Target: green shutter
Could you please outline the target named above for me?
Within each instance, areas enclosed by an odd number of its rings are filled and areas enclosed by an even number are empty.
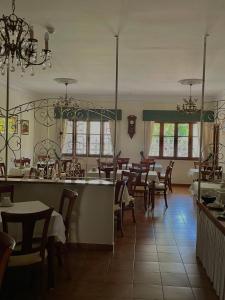
[[[183,112],[179,112],[174,110],[143,110],[143,121],[147,121],[168,122],[196,122],[200,121],[200,112],[189,114]],[[203,116],[203,121],[206,122],[214,122],[214,112],[212,111],[204,111]]]

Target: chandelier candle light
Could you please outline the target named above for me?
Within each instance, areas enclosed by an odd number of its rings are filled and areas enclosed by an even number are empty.
[[[15,0],[12,0],[12,13],[8,16],[3,15],[0,19],[0,71],[2,75],[4,75],[7,67],[10,66],[10,71],[15,73],[16,66],[21,68],[22,75],[29,66],[31,71],[31,75],[34,75],[33,65],[42,65],[45,70],[46,66],[51,67],[51,51],[48,44],[49,38],[49,34],[50,33],[46,32],[44,37],[45,43],[45,48],[41,50],[40,56],[40,60],[38,63],[38,40],[34,38],[34,32],[33,27],[26,22],[21,18],[17,17],[15,13]]]
[[[0,71],[3,76],[7,72],[6,85],[6,104],[5,127],[5,177],[7,180],[8,166],[8,153],[9,133],[8,129],[9,109],[9,82],[10,80],[9,75],[10,71],[15,72],[17,67],[21,69],[21,75],[23,75],[28,67],[29,67],[32,76],[34,75],[34,71],[33,66],[42,65],[43,69],[46,69],[46,66],[51,67],[51,51],[48,44],[49,40],[49,33],[54,33],[54,28],[48,26],[45,35],[44,39],[45,43],[45,47],[40,54],[40,58],[38,58],[38,40],[34,38],[34,30],[32,26],[27,23],[24,19],[18,17],[15,13],[15,0],[12,0],[12,13],[8,16],[3,15],[0,19]]]
[[[197,84],[201,84],[202,83],[202,79],[183,79],[177,82],[181,83],[179,84],[185,85],[189,85],[190,87],[190,94],[188,99],[184,98],[183,100],[184,102],[182,106],[181,105],[177,105],[177,111],[182,112],[184,112],[190,114],[194,113],[199,111],[199,110],[196,103],[197,103],[198,99],[193,99],[192,92],[192,86]]]

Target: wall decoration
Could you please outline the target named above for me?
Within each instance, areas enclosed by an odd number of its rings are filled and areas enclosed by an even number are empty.
[[[136,121],[137,117],[133,115],[129,115],[128,118],[128,133],[131,139],[132,139],[135,133],[136,125]]]
[[[28,135],[29,133],[29,120],[21,120],[21,134],[24,135]]]
[[[11,116],[10,118],[9,116],[8,125],[8,130],[9,134],[17,134],[18,132],[18,117],[16,116]],[[0,134],[5,134],[5,117],[0,117]]]

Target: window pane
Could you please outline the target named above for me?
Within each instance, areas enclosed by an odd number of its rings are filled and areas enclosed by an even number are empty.
[[[77,121],[76,124],[76,154],[79,155],[86,155],[87,153],[87,148],[86,150],[87,144],[87,122],[85,121]]]
[[[86,135],[80,134],[79,133],[76,137],[76,154],[81,155],[85,155],[86,153]]]
[[[174,132],[175,124],[171,123],[165,123],[164,126],[164,136],[169,136],[167,137],[171,136],[174,136]]]
[[[100,122],[91,121],[90,124],[90,134],[100,134]]]
[[[67,154],[72,154],[72,134],[66,134],[65,137],[64,144],[62,146],[62,153]]]
[[[199,135],[200,127],[200,123],[194,123],[193,126],[193,136],[198,137]]]
[[[87,122],[83,121],[77,121],[76,124],[76,133],[79,134],[86,134],[87,132]]]
[[[111,138],[109,122],[104,122],[104,130],[103,147],[103,155],[110,155],[114,154],[112,152],[112,142]]]
[[[91,155],[96,155],[100,154],[100,135],[90,135],[90,147],[89,151]]]
[[[165,123],[164,126],[164,130],[163,147],[163,156],[169,157],[173,157],[174,155],[174,134],[175,124],[173,123]]]
[[[180,157],[188,157],[188,137],[178,137],[177,153],[177,156]]]
[[[152,156],[159,156],[159,136],[153,136],[152,138],[150,150],[149,155]]]
[[[164,137],[163,148],[163,156],[171,157],[174,156],[174,137]]]
[[[154,123],[153,130],[153,135],[160,135],[160,123]]]
[[[189,136],[189,124],[178,124],[178,136],[183,136],[183,137],[187,136],[185,137]]]
[[[73,121],[66,120],[65,123],[64,127],[65,126],[67,127],[65,128],[67,133],[71,133],[72,135],[73,129]]]
[[[100,153],[100,122],[92,121],[90,123],[90,137],[89,154],[92,155],[99,155]]]
[[[199,142],[199,137],[193,137],[193,141],[192,152],[192,157],[199,157],[199,144],[200,140]]]

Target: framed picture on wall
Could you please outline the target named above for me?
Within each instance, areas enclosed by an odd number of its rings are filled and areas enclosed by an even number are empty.
[[[8,120],[8,130],[9,134],[14,134],[18,133],[18,117],[16,116],[10,116]],[[5,124],[5,117],[0,117],[0,134],[5,134],[6,127]]]
[[[24,135],[28,135],[29,133],[29,120],[21,120],[21,134]]]

